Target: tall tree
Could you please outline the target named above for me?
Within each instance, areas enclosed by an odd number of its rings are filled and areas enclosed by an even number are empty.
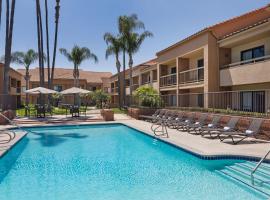
[[[124,76],[123,87],[125,88],[126,86],[125,76],[126,66],[126,59],[127,47],[127,43],[131,33],[132,33],[137,30],[142,29],[144,29],[144,23],[139,20],[136,14],[133,14],[129,16],[124,15],[119,17],[118,20],[118,30],[121,36],[122,47],[123,61],[123,72]],[[125,100],[126,92],[124,89],[123,97],[124,95],[123,101],[124,105],[126,104]]]
[[[44,71],[44,61],[43,57],[44,53],[43,42],[43,31],[42,18],[41,13],[40,0],[36,0],[36,11],[37,23],[37,27],[38,45],[39,62],[39,66],[40,82],[40,86],[43,87],[44,87],[45,82]]]
[[[9,79],[9,73],[11,58],[12,44],[13,34],[14,16],[15,12],[15,8],[16,0],[12,0],[11,3],[11,10],[10,7],[10,0],[6,0],[6,27],[5,46],[5,57],[4,70],[3,89],[3,93],[4,95],[8,95]],[[5,98],[6,100],[4,103],[4,109],[6,109],[7,105],[7,98]]]
[[[127,51],[129,58],[129,67],[130,87],[130,95],[132,98],[132,86],[133,84],[132,75],[133,59],[133,55],[138,52],[144,40],[148,37],[152,37],[153,35],[152,33],[148,31],[144,31],[144,32],[140,34],[136,33],[131,33],[128,38],[127,43]]]
[[[50,72],[50,53],[49,38],[49,29],[48,14],[48,4],[47,0],[45,0],[45,12],[46,28],[46,41],[47,57],[47,72],[48,86],[50,89],[50,77],[51,79],[50,75],[51,77]]]
[[[79,67],[84,60],[90,59],[95,60],[93,61],[98,62],[98,60],[97,56],[90,51],[91,50],[86,47],[80,47],[76,45],[74,45],[74,46],[70,52],[66,49],[62,48],[60,48],[60,53],[65,56],[68,60],[68,61],[72,62],[74,66],[73,73],[74,81],[74,85],[75,87],[79,87]]]
[[[53,59],[52,64],[52,68],[50,80],[50,84],[49,88],[52,88],[53,84],[54,76],[55,67],[56,57],[57,46],[58,36],[59,23],[60,9],[60,0],[56,0],[55,13],[55,29],[54,42]]]
[[[26,90],[30,89],[29,88],[29,82],[30,78],[29,69],[32,64],[38,60],[39,56],[39,54],[32,49],[31,49],[26,52],[13,52],[11,55],[11,63],[15,63],[21,65],[23,65],[25,68],[25,74],[24,78],[26,82]],[[29,96],[30,95],[26,94],[26,106],[28,106],[29,102]],[[26,110],[26,116],[27,114],[27,108]]]
[[[115,36],[110,33],[105,33],[104,35],[104,39],[107,45],[106,53],[105,56],[107,60],[109,58],[107,57],[114,55],[115,57],[116,66],[117,70],[118,80],[117,84],[118,90],[118,105],[120,109],[122,107],[121,92],[121,64],[119,60],[119,55],[122,47],[122,43],[121,38]],[[125,91],[125,88],[124,89]]]

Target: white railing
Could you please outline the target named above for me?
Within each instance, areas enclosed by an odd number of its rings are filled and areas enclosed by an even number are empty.
[[[172,86],[177,84],[177,74],[168,74],[170,75],[161,76],[160,79],[160,87]]]
[[[114,88],[111,88],[111,92],[113,93],[117,93],[118,91],[118,87]]]
[[[265,61],[270,60],[270,55],[268,55],[266,56],[260,57],[253,59],[246,60],[232,63],[227,65],[221,66],[221,69],[232,67],[239,66],[239,65],[252,64],[259,62],[261,62]]]
[[[200,68],[191,69],[189,70],[183,71],[179,73],[179,83],[182,84],[193,83],[200,82],[204,80],[204,67],[200,67]]]

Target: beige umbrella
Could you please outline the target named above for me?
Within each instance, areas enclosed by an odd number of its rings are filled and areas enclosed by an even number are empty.
[[[60,93],[64,95],[69,94],[87,94],[91,92],[91,91],[75,87],[74,87],[64,90],[61,92]]]
[[[25,93],[30,94],[53,94],[58,93],[57,91],[42,87],[38,87],[36,88],[30,89],[25,91]]]

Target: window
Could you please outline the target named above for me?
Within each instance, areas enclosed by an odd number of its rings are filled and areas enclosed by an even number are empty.
[[[203,67],[204,65],[204,59],[201,59],[197,60],[197,68]]]
[[[60,85],[55,85],[54,88],[55,91],[61,92],[62,90],[62,86]]]
[[[174,68],[171,68],[171,74],[175,74],[176,72],[176,67],[172,67]]]
[[[198,60],[197,61],[197,68],[201,68],[199,69],[198,70],[198,81],[200,81],[204,80],[204,68],[201,67],[204,67],[204,59],[200,59]]]
[[[256,112],[260,112],[261,113],[265,112],[265,92],[263,91],[248,91],[246,92],[241,92],[240,95],[240,107],[242,111]]]
[[[249,60],[259,58],[265,56],[265,51],[264,46],[260,46],[258,47],[246,50],[241,52],[241,61]]]

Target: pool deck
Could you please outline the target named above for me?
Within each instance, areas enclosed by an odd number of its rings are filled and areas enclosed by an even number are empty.
[[[194,153],[200,156],[245,156],[250,157],[261,158],[270,148],[270,142],[257,140],[247,140],[237,145],[233,145],[230,143],[225,143],[221,142],[217,139],[210,139],[204,138],[200,136],[189,134],[185,132],[181,132],[173,129],[168,129],[169,137],[159,137],[159,139],[172,144],[186,150]],[[77,121],[74,123],[63,123],[64,125],[71,124],[87,124],[116,123],[120,123],[128,126],[143,132],[151,136],[155,136],[154,135],[150,128],[152,123],[133,119],[125,115],[119,114],[115,114],[115,122],[105,122],[101,121],[87,122]],[[2,145],[0,143],[0,157],[21,139],[25,134],[20,132],[13,141],[8,144]],[[24,125],[22,124],[20,125],[25,127],[34,126],[47,126],[51,124],[33,124],[29,123]],[[12,127],[13,126],[0,126],[0,129]],[[53,125],[57,124],[52,124]]]

